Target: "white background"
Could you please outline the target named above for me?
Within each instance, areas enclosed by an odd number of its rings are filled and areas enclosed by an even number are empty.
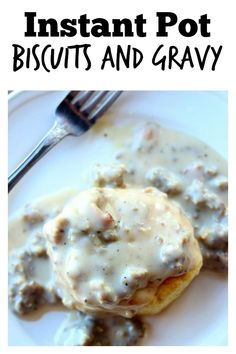
[[[41,352],[41,348],[7,348],[7,199],[6,183],[7,173],[7,90],[13,89],[26,90],[40,89],[44,90],[91,89],[136,89],[145,90],[149,89],[158,90],[169,89],[229,90],[229,139],[230,207],[231,251],[230,268],[235,269],[235,217],[232,212],[236,210],[234,198],[235,192],[235,134],[236,130],[235,119],[235,103],[236,99],[234,87],[235,75],[235,61],[234,50],[235,42],[234,11],[233,7],[234,1],[217,1],[203,0],[193,1],[177,0],[173,1],[165,0],[161,2],[149,0],[135,1],[88,0],[84,1],[72,0],[62,2],[49,0],[34,1],[21,0],[8,2],[1,0],[1,10],[0,33],[1,37],[0,114],[0,140],[1,164],[0,183],[1,231],[0,262],[1,295],[0,299],[1,333],[0,344],[2,352]],[[163,43],[167,46],[174,45],[181,49],[187,46],[203,48],[208,44],[218,47],[221,43],[224,47],[215,71],[186,70],[180,71],[179,69],[163,72],[150,65],[150,61],[145,59],[140,69],[132,70],[125,69],[119,72],[112,70],[101,71],[95,64],[90,72],[70,70],[58,70],[49,74],[42,71],[21,70],[16,73],[12,73],[12,43],[18,43],[27,47],[37,42],[43,45],[50,43],[59,46],[64,46],[81,42],[89,43],[86,38],[81,39],[76,37],[69,40],[65,37],[56,39],[44,38],[24,38],[25,24],[24,11],[37,11],[39,17],[44,18],[53,17],[59,20],[63,18],[76,18],[85,13],[92,19],[96,17],[110,18],[133,18],[137,15],[143,13],[147,21],[146,29],[148,33],[146,38],[111,39],[95,38],[91,37],[90,41],[94,51],[93,55],[100,57],[106,46],[111,43],[124,44],[131,44],[141,49],[148,59],[158,44]],[[211,37],[203,38],[198,35],[188,39],[179,35],[176,27],[170,31],[170,36],[166,39],[155,38],[156,26],[155,11],[171,11],[176,13],[180,19],[187,17],[197,20],[200,15],[207,13],[212,22],[210,25]],[[231,352],[236,343],[235,337],[235,277],[234,271],[230,279],[229,318],[229,348],[201,348],[200,351],[213,352]],[[198,348],[148,348],[136,347],[134,351],[141,351],[146,350],[162,352],[198,351]],[[42,348],[46,352],[66,352],[64,348]],[[78,349],[82,351],[100,350],[91,347]],[[78,348],[70,348],[70,352],[77,352]],[[126,348],[121,350],[129,351],[133,348]],[[102,351],[111,350],[103,347]],[[112,348],[114,352],[120,348]]]
[[[15,1],[13,5],[8,5],[10,12],[2,16],[2,34],[7,34],[3,48],[5,65],[8,75],[8,87],[18,89],[46,89],[70,89],[74,87],[92,88],[127,89],[137,88],[148,89],[194,89],[213,88],[227,89],[228,79],[226,73],[230,57],[229,53],[230,9],[226,6],[230,1],[220,2],[206,0],[194,1],[143,1],[109,1],[105,0],[93,1],[89,0],[83,1],[77,1],[71,0],[66,2],[44,1],[37,2],[24,0],[25,1]],[[64,18],[76,18],[85,13],[91,20],[95,18],[100,17],[110,20],[114,18],[128,18],[133,19],[139,14],[143,14],[147,21],[146,27],[147,37],[110,38],[104,37],[96,38],[92,36],[84,38],[79,35],[71,38],[67,37],[23,37],[26,29],[26,19],[23,12],[37,12],[38,18],[55,18],[59,21]],[[19,44],[27,48],[38,42],[42,47],[47,44],[51,44],[56,47],[78,44],[90,43],[93,47],[89,48],[93,66],[89,71],[59,68],[49,73],[42,70],[35,71],[24,68],[14,73],[12,69],[13,43]],[[187,63],[183,72],[176,66],[171,70],[161,71],[160,66],[156,67],[151,64],[151,58],[156,48],[162,43],[166,46],[160,53],[166,53],[169,45],[177,45],[181,54],[188,44],[193,50],[196,46],[203,53],[208,44],[217,48],[223,44],[223,49],[216,67],[216,71],[211,71],[208,64],[206,70],[202,71],[197,67],[192,70]],[[170,11],[176,13],[180,21],[185,18],[191,18],[198,22],[200,15],[207,14],[211,21],[208,27],[211,33],[211,37],[201,37],[199,30],[196,35],[188,38],[179,34],[177,25],[170,28],[168,37],[156,37],[157,25],[156,11]],[[100,70],[101,62],[106,46],[122,44],[124,48],[128,44],[138,48],[144,53],[144,60],[137,69],[124,69],[119,72],[108,67],[105,71]],[[197,65],[196,58],[193,52],[195,65]]]

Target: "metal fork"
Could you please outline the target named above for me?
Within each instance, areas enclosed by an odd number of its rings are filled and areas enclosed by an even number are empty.
[[[8,178],[8,192],[10,192],[15,185],[36,162],[40,159],[54,146],[65,137],[69,135],[78,136],[87,131],[96,121],[111,105],[120,95],[122,91],[70,91],[68,95],[64,99],[58,106],[55,113],[56,117],[54,125],[43,138],[35,148],[11,174]]]

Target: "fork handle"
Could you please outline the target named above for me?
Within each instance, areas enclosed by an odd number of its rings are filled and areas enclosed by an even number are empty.
[[[35,163],[39,160],[53,147],[61,140],[70,133],[60,124],[57,121],[53,126],[48,132],[34,149],[23,161],[11,174],[8,178],[8,191],[9,193],[16,184],[31,168]]]

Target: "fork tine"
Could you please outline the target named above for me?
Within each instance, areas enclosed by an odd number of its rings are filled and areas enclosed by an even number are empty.
[[[81,107],[80,110],[83,114],[85,114],[89,115],[92,110],[93,109],[94,109],[101,99],[106,95],[108,91],[95,91]]]
[[[78,108],[80,108],[94,92],[95,91],[80,91],[72,98],[74,99],[70,102],[73,104]]]
[[[63,100],[62,100],[57,108],[63,105],[65,101],[70,102],[72,102],[77,95],[80,91],[70,91]]]
[[[108,91],[108,94],[101,100],[100,104],[91,111],[88,117],[92,122],[95,122],[97,118],[103,114],[112,104],[120,95],[123,92],[121,91]]]

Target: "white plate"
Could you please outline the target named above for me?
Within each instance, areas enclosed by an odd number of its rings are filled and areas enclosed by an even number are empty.
[[[153,325],[152,330],[145,345],[227,345],[227,280],[219,275],[208,272],[202,272],[181,297],[166,310],[154,319],[150,319]],[[227,159],[227,95],[223,92],[186,92],[167,91],[163,92],[125,92],[112,107],[114,113],[118,112],[124,119],[128,111],[137,114],[138,120],[147,116],[157,120],[160,124],[190,133],[209,144]],[[65,139],[46,156],[22,179],[9,196],[9,210],[10,214],[34,198],[57,190],[66,186],[77,186],[83,184],[83,171],[87,169],[90,163],[97,161],[106,162],[109,158],[106,145],[96,141],[88,141],[85,135],[79,138],[70,137]],[[13,170],[38,141],[52,124],[55,108],[66,92],[47,91],[43,92],[33,92],[22,92],[10,95],[9,106],[9,172]],[[52,312],[45,315],[37,322],[22,321],[9,312],[9,345],[52,345],[52,339],[57,327],[63,316],[61,312]]]

